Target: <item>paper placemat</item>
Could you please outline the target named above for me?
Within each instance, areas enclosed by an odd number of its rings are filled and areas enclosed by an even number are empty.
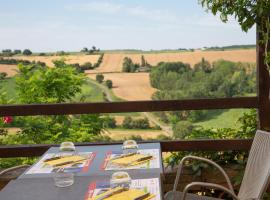
[[[134,155],[134,156],[121,159],[116,160],[112,160],[115,158],[121,155],[123,153],[121,152],[110,151],[106,153],[105,159],[101,166],[101,170],[116,170],[135,169],[148,169],[159,168],[160,166],[160,162],[159,149],[140,149],[142,150],[138,150],[139,155]],[[146,156],[152,156],[152,159],[147,161],[148,162],[137,162],[132,163],[133,162],[131,161],[141,158],[139,157],[144,157]],[[133,164],[128,164],[126,163],[131,163]]]
[[[148,179],[135,179],[131,181],[131,185],[130,188],[133,189],[137,189],[141,190],[145,193],[149,192],[151,194],[155,196],[150,200],[160,200],[160,194],[159,179],[157,178],[150,178]],[[109,182],[103,181],[96,181],[98,182],[93,182],[89,184],[88,190],[85,196],[85,200],[94,200],[97,195],[103,192],[104,192],[110,188]],[[127,199],[128,199],[128,197],[124,198]]]
[[[96,153],[90,152],[80,152],[75,154],[71,152],[69,153],[48,153],[43,156],[41,160],[34,165],[26,174],[39,174],[52,173],[56,172],[60,170],[64,172],[87,172],[92,162],[96,155]],[[55,160],[52,159],[53,158],[59,157],[60,155],[64,157],[63,158]],[[53,160],[51,160],[46,162],[47,159],[51,159]]]

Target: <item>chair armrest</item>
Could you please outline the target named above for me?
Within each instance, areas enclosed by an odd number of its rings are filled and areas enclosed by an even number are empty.
[[[2,175],[11,171],[22,168],[29,167],[31,166],[29,165],[19,165],[21,166],[17,166],[6,169],[0,172],[0,175]]]
[[[224,170],[223,170],[221,166],[209,159],[199,157],[195,156],[186,156],[180,161],[179,166],[177,172],[177,173],[174,185],[173,190],[176,191],[178,183],[180,178],[180,174],[181,174],[184,163],[184,161],[189,160],[187,159],[199,160],[210,164],[214,166],[222,173],[225,178],[228,185],[230,191],[234,193],[234,191],[230,180],[228,176]]]
[[[200,186],[214,188],[219,189],[227,193],[236,200],[240,200],[239,199],[235,194],[235,193],[231,191],[227,188],[223,186],[216,184],[212,183],[198,182],[193,182],[189,184],[188,184],[185,188],[183,192],[182,199],[180,200],[185,200],[185,199],[187,195],[188,190],[195,186]]]

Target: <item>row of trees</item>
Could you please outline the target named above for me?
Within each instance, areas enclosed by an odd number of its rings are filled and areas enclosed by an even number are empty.
[[[87,62],[83,64],[76,63],[72,64],[71,65],[75,68],[78,70],[76,71],[83,72],[86,70],[89,70],[94,69],[99,67],[103,61],[104,54],[101,54],[100,57],[99,57],[97,62],[93,64],[91,62]]]
[[[5,56],[11,56],[19,54],[27,55],[31,55],[32,54],[31,50],[27,49],[23,50],[24,51],[17,49],[13,50],[13,51],[10,49],[4,49],[0,55]]]
[[[96,77],[96,81],[101,84],[104,82],[104,75],[102,74],[97,74]],[[112,80],[107,80],[106,79],[105,84],[110,90],[113,86],[113,84]]]
[[[100,49],[99,49],[94,46],[93,45],[91,49],[89,49],[86,47],[85,47],[80,51],[87,54],[92,54],[100,52]]]
[[[150,69],[151,65],[147,63],[147,62],[143,55],[141,57],[141,64],[133,63],[132,59],[128,57],[125,57],[123,61],[122,68],[122,72],[128,72],[132,73],[142,71],[147,72],[145,71],[150,71]]]

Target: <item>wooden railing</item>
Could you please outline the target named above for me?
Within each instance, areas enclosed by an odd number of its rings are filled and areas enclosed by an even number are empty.
[[[52,115],[75,114],[106,113],[135,112],[168,111],[192,110],[211,109],[247,108],[256,108],[258,111],[259,120],[258,128],[265,130],[270,130],[270,108],[269,95],[270,81],[269,72],[264,63],[264,46],[258,43],[260,36],[257,30],[257,84],[258,88],[256,97],[248,97],[228,98],[206,99],[178,100],[162,101],[144,101],[122,102],[96,103],[69,103],[49,104],[27,105],[4,105],[0,106],[0,116],[18,116],[41,115]],[[252,140],[195,140],[191,141],[171,141],[167,142],[161,141],[162,151],[164,152],[181,151],[216,150],[242,150],[247,151],[250,147]],[[4,146],[0,146],[0,157],[22,157],[41,156],[51,145],[8,145]],[[96,143],[86,143],[84,144],[77,144],[80,145],[96,145]]]

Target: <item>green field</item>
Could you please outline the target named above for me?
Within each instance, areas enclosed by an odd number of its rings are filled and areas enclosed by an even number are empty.
[[[75,97],[74,101],[79,102],[83,101],[84,102],[104,102],[104,96],[102,92],[98,86],[94,84],[89,80],[87,80],[85,84],[82,87],[82,92]]]
[[[208,128],[206,129],[213,128],[215,129],[220,128],[239,128],[239,125],[238,120],[243,114],[244,113],[249,111],[249,109],[231,109],[221,112],[220,110],[215,113],[213,113],[212,117],[211,115],[204,121],[193,124],[196,125],[201,126],[204,128]]]

